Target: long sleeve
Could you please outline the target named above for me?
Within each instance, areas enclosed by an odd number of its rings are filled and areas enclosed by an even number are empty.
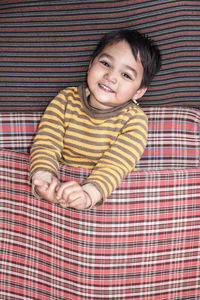
[[[36,136],[31,150],[30,161],[30,167],[31,171],[30,178],[32,177],[35,172],[43,170],[48,171],[57,177],[57,171],[59,166],[59,162],[63,148],[64,123],[64,118],[66,103],[65,97],[60,93],[49,105],[46,110],[43,116],[39,126],[38,131]]]

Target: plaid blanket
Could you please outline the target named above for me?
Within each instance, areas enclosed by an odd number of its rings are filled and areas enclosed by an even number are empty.
[[[57,205],[37,200],[32,196],[30,187],[28,183],[28,154],[18,153],[0,150],[0,203],[1,207],[0,248],[1,265],[0,280],[0,299],[7,300],[15,299],[34,300],[55,300],[78,299],[83,300],[98,299],[137,299],[143,300],[172,299],[200,299],[200,168],[180,170],[133,172],[123,181],[121,185],[106,202],[104,206],[87,211],[78,211],[71,209],[63,209]],[[60,180],[76,180],[80,182],[87,177],[90,171],[60,166]]]

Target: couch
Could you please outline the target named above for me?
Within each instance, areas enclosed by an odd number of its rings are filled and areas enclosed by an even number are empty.
[[[0,244],[0,300],[12,300],[69,300],[116,299],[145,300],[170,299],[179,300],[200,299],[200,141],[199,58],[199,5],[197,1],[35,1],[22,1],[11,0],[2,2],[2,54],[0,58],[2,73],[0,108],[0,202],[1,209]],[[126,27],[136,27],[148,32],[159,42],[162,51],[163,61],[162,69],[153,82],[147,95],[139,102],[149,118],[149,132],[148,143],[136,171],[130,173],[103,206],[84,211],[78,211],[74,209],[63,209],[59,205],[36,199],[33,195],[28,181],[29,171],[29,154],[31,145],[44,108],[59,89],[70,84],[83,82],[89,55],[97,40],[104,32],[121,26]],[[59,176],[62,181],[73,180],[81,182],[89,175],[89,171],[81,168],[70,168],[65,165],[60,165]]]

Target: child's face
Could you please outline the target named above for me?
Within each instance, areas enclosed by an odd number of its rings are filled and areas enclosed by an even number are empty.
[[[141,83],[143,76],[143,67],[141,63],[139,57],[136,61],[132,53],[132,51],[129,45],[126,41],[121,41],[114,44],[108,45],[104,48],[102,52],[91,62],[88,71],[88,75],[87,79],[88,85],[90,92],[90,104],[94,107],[103,110],[118,106],[132,99],[136,100],[142,97],[146,90],[146,88],[140,88]]]

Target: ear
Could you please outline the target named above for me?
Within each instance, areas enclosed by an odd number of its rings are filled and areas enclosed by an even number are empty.
[[[134,100],[140,99],[145,93],[147,89],[148,88],[144,87],[137,90],[137,91],[132,98]]]

